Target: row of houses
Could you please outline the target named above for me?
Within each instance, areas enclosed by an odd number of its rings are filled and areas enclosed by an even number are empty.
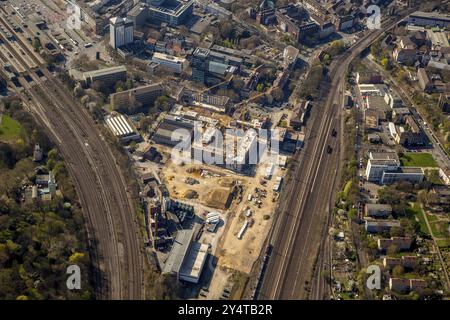
[[[448,31],[450,18],[449,14],[443,14],[435,12],[420,12],[418,11],[410,15],[407,20],[406,34],[402,33],[395,37],[390,36],[385,39],[387,48],[392,49],[392,55],[395,61],[400,64],[410,66],[415,66],[417,69],[417,79],[421,88],[424,92],[431,93],[450,92],[450,84],[445,82],[442,76],[442,72],[450,72],[450,32]]]
[[[382,258],[382,264],[386,272],[392,273],[393,268],[399,266],[408,271],[414,270],[419,265],[419,257],[415,255],[401,255],[400,257],[390,256],[394,253],[401,252],[410,251],[414,240],[410,237],[399,237],[383,238],[381,237],[377,239],[377,247],[380,253],[385,255]],[[367,232],[380,234],[388,232],[393,228],[401,228],[400,220],[385,220],[392,215],[392,206],[384,204],[365,204],[365,228]],[[389,290],[402,294],[414,291],[422,294],[427,285],[426,281],[422,279],[416,279],[396,278],[391,276],[389,279]]]
[[[387,86],[383,84],[383,78],[379,72],[357,72],[356,78],[361,94],[365,96],[366,107],[364,114],[366,129],[370,131],[372,130],[379,131],[381,122],[387,122],[387,117],[386,113],[391,112],[394,121],[388,123],[389,134],[396,143],[405,146],[422,146],[428,144],[428,138],[411,114],[409,108],[403,107],[403,101],[399,95],[391,91]]]
[[[337,6],[334,6],[328,10],[319,3],[313,0],[304,1],[302,5],[294,4],[288,4],[278,7],[275,6],[273,2],[267,0],[263,0],[256,10],[250,8],[249,13],[258,23],[265,25],[275,25],[283,32],[289,33],[296,41],[300,42],[304,41],[306,37],[313,37],[317,36],[320,39],[326,38],[337,30],[344,31],[353,28],[357,23],[358,17],[363,15],[357,7],[346,8]]]

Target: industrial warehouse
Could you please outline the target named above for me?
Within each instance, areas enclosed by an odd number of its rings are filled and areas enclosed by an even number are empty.
[[[134,129],[132,127],[127,118],[123,115],[112,115],[106,119],[106,124],[116,137],[117,137],[123,142],[127,142],[133,140],[140,140],[141,138],[138,132]]]
[[[163,274],[167,274],[168,273],[177,275],[178,279],[181,280],[194,283],[198,283],[203,268],[208,255],[208,245],[199,243],[193,241],[194,233],[193,229],[179,230],[178,232],[171,250],[162,270]]]

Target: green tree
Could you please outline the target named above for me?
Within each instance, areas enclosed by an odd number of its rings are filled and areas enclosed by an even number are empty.
[[[165,95],[163,95],[159,97],[155,100],[154,106],[160,110],[165,111],[167,111],[169,107],[169,100],[167,96]]]
[[[42,48],[42,45],[40,39],[38,37],[34,37],[32,41],[32,45],[35,52],[39,52]]]
[[[278,101],[278,102],[283,100],[284,94],[283,96],[283,92],[280,88],[276,88],[272,90],[272,95],[275,100]]]
[[[384,69],[389,70],[390,68],[390,62],[388,58],[382,58],[381,62],[381,66],[382,65]]]
[[[258,83],[256,87],[256,90],[259,92],[263,92],[264,90],[264,84],[260,83]]]
[[[403,266],[399,265],[398,265],[394,266],[394,267],[392,271],[392,275],[397,278],[401,277],[404,273],[404,269]]]
[[[139,122],[141,130],[145,132],[147,132],[152,122],[152,120],[148,117],[142,117]]]

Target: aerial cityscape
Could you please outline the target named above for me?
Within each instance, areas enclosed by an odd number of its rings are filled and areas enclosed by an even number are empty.
[[[260,309],[239,309],[241,314],[272,314],[272,300],[450,300],[450,0],[1,0],[0,5],[0,300],[186,300],[178,314],[202,314],[202,309],[190,309],[189,303],[265,300]],[[204,309],[206,317],[215,311]]]

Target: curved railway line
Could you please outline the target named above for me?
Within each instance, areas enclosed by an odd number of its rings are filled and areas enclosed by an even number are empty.
[[[47,70],[36,55],[18,35],[14,46],[0,33],[3,44],[10,52],[14,52],[17,59],[26,72],[22,72],[19,81],[23,88],[17,92],[23,99],[26,106],[48,130],[63,155],[70,174],[74,178],[76,187],[82,206],[87,225],[91,256],[95,267],[94,274],[96,297],[104,299],[143,299],[143,252],[138,231],[138,223],[133,206],[126,188],[125,179],[120,170],[109,147],[90,116],[83,107],[67,90],[64,85]],[[0,14],[0,23],[13,34],[15,33]],[[17,52],[18,47],[27,55],[28,59],[22,59],[23,52]],[[36,66],[30,64],[30,59]]]

